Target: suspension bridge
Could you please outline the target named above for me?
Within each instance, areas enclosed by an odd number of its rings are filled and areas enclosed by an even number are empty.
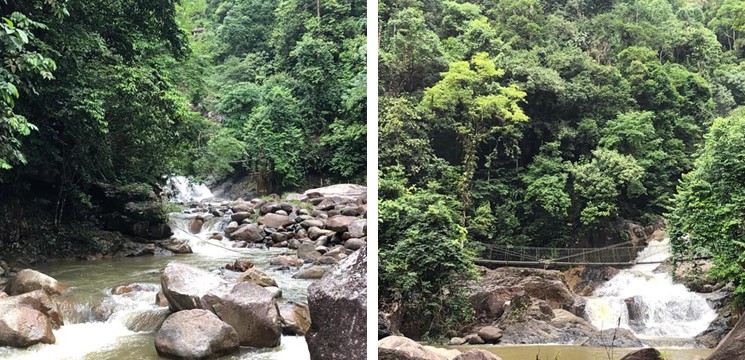
[[[639,264],[658,264],[663,262],[667,259],[671,249],[668,244],[653,244],[645,246],[633,245],[630,241],[600,248],[554,248],[499,245],[485,245],[485,250],[482,254],[482,258],[475,261],[479,265],[490,267],[507,266],[534,267],[543,267],[543,268],[581,265],[590,266],[601,266],[628,267]]]

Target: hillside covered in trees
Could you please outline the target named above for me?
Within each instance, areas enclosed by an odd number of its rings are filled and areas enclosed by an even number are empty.
[[[279,193],[303,187],[309,179],[322,178],[327,181],[364,181],[365,154],[365,2],[319,2],[247,0],[209,1],[200,0],[112,1],[64,0],[0,1],[0,200],[0,248],[16,246],[22,238],[40,238],[48,253],[60,251],[59,239],[86,239],[77,223],[99,223],[98,215],[113,204],[102,203],[102,194],[126,193],[130,199],[142,200],[158,193],[169,175],[187,175],[216,182],[234,173],[254,178],[262,191]],[[146,216],[146,221],[164,221],[163,206],[156,209],[116,209],[130,217]]]
[[[462,282],[474,276],[472,258],[482,243],[562,247],[597,247],[628,240],[625,227],[630,223],[650,226],[672,211],[677,225],[687,212],[675,208],[691,196],[675,197],[680,179],[699,166],[681,191],[694,190],[705,173],[709,180],[723,175],[710,169],[718,160],[742,158],[730,136],[726,155],[718,154],[714,147],[704,151],[704,160],[695,161],[714,119],[728,117],[745,103],[745,3],[735,0],[688,1],[684,0],[491,0],[449,1],[381,1],[380,26],[380,200],[381,302],[406,302],[406,319],[428,319],[421,325],[436,337],[459,322],[469,321],[468,307],[458,295]],[[731,229],[741,236],[742,207],[730,206]],[[717,233],[718,222],[711,220],[708,236],[695,239],[700,246]],[[720,120],[713,130],[735,127],[736,120]],[[732,186],[741,172],[722,179]],[[675,233],[679,242],[694,225]],[[729,250],[729,264],[741,251]],[[710,198],[707,206],[716,207],[717,198]],[[726,186],[719,188],[719,196],[729,192]],[[725,269],[731,276],[739,267]],[[710,207],[698,213],[704,219]]]

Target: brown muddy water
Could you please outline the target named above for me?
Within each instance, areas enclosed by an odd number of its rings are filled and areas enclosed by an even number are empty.
[[[616,360],[620,359],[625,355],[637,349],[627,349],[619,348],[611,349],[588,347],[584,347],[572,345],[494,345],[490,346],[464,346],[448,347],[448,348],[466,351],[473,349],[480,349],[488,351],[497,355],[506,360]],[[713,351],[712,349],[670,348],[656,348],[669,357],[665,359],[674,360],[691,360],[697,355],[705,357]]]

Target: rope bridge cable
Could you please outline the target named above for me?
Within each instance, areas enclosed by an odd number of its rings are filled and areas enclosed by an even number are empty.
[[[626,265],[633,265],[639,263],[659,263],[660,261],[645,262],[644,260],[668,251],[669,247],[665,245],[650,245],[646,246],[647,251],[642,258],[637,258],[640,250],[646,247],[633,245],[629,246],[630,242],[624,242],[600,248],[549,248],[503,245],[486,245],[489,254],[481,261],[495,263],[530,265],[574,265],[578,264],[611,265],[621,266]]]

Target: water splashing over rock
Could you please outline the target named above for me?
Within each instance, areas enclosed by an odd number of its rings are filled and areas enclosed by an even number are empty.
[[[665,239],[639,253],[637,260],[644,263],[622,271],[597,290],[588,299],[586,311],[590,322],[601,330],[615,327],[620,317],[620,327],[632,330],[638,338],[682,338],[689,339],[704,331],[717,315],[702,295],[689,291],[683,284],[675,284],[668,273],[653,273],[658,264],[652,262],[665,261],[670,255],[669,239]]]

